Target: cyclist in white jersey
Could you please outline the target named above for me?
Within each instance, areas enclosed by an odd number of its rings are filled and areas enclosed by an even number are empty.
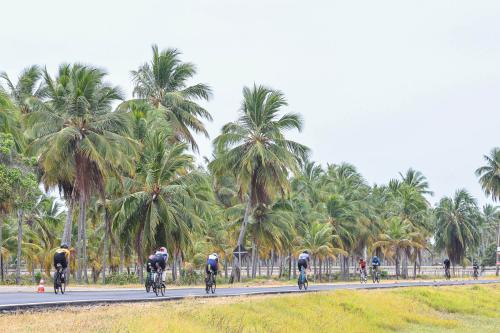
[[[308,268],[308,265],[310,260],[310,256],[308,252],[309,251],[303,251],[300,255],[299,253],[298,262],[298,270],[301,271],[302,266],[304,269],[304,270]]]

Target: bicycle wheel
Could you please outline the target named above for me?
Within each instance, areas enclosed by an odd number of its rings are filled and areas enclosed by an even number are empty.
[[[59,275],[57,271],[54,276],[54,290],[55,294],[58,294],[59,284],[60,283],[59,280]]]
[[[163,296],[165,295],[166,287],[162,282],[160,289],[161,295]]]
[[[216,284],[215,277],[212,282],[211,289],[211,293],[214,294],[216,289]]]

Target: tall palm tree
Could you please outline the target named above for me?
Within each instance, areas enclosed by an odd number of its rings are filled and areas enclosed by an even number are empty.
[[[403,182],[412,187],[416,189],[421,194],[428,194],[432,196],[433,192],[429,190],[429,185],[427,180],[425,176],[419,171],[418,171],[411,168],[404,174],[400,172],[399,174]]]
[[[170,48],[159,52],[158,45],[152,45],[153,57],[151,62],[145,64],[132,73],[135,86],[133,94],[155,108],[160,110],[171,126],[177,139],[190,144],[193,150],[197,151],[198,147],[191,131],[203,134],[208,137],[208,133],[201,119],[212,120],[210,113],[198,104],[197,100],[206,101],[211,97],[211,90],[208,85],[200,83],[189,86],[187,82],[196,75],[196,68],[194,64],[182,62],[179,58],[181,54],[179,50]]]
[[[476,170],[476,174],[479,178],[479,181],[483,189],[483,191],[495,201],[500,200],[500,148],[493,148],[489,156],[484,154],[485,165],[481,167]],[[498,277],[500,270],[500,252],[497,250],[496,267],[496,274]],[[499,219],[497,229],[497,249],[500,248],[500,221]]]
[[[133,143],[129,138],[129,116],[123,112],[112,112],[112,103],[122,98],[119,89],[104,83],[106,73],[96,68],[77,64],[73,65],[60,65],[57,77],[52,78],[45,69],[44,78],[47,91],[47,102],[34,101],[32,105],[33,110],[27,115],[28,135],[33,139],[31,150],[39,156],[39,162],[43,172],[42,181],[48,186],[59,186],[73,193],[65,193],[69,203],[68,208],[72,207],[73,200],[78,199],[79,203],[79,252],[79,280],[83,269],[86,282],[88,280],[86,266],[86,236],[85,217],[87,203],[92,194],[96,193],[104,197],[104,184],[108,175],[120,169],[131,171],[130,158],[133,154]],[[70,237],[65,242],[70,244],[72,211],[70,208],[64,234]]]
[[[11,135],[14,141],[15,147],[18,152],[22,151],[24,144],[24,138],[22,133],[22,129],[19,109],[16,106],[12,101],[9,95],[0,87],[0,133],[3,133],[5,135]],[[7,138],[3,138],[3,142]]]
[[[420,234],[419,232],[412,231],[412,226],[409,222],[404,220],[397,216],[394,216],[386,221],[384,233],[380,234],[377,241],[373,245],[374,248],[380,248],[384,250],[386,257],[394,257],[396,268],[396,276],[399,277],[401,273],[400,268],[402,255],[406,252],[407,253],[413,249],[418,249],[424,246],[416,241],[416,239]],[[403,277],[406,278],[407,274],[406,270],[403,270]]]
[[[14,83],[5,72],[0,73],[0,79],[4,80],[8,89],[8,92],[19,109],[24,114],[31,112],[30,104],[30,100],[35,99],[42,99],[45,95],[46,91],[43,82],[41,81],[42,73],[39,67],[34,65],[23,70],[18,78],[17,83]]]
[[[461,263],[468,249],[475,246],[479,243],[479,234],[477,226],[480,215],[475,199],[464,189],[457,191],[452,198],[446,197],[442,198],[435,210],[436,218],[435,235],[437,248],[446,250],[449,258],[453,265]]]
[[[190,235],[194,224],[200,223],[200,216],[203,212],[203,200],[199,198],[203,193],[197,193],[197,189],[204,186],[205,178],[198,172],[193,170],[193,157],[185,153],[186,145],[181,143],[169,146],[167,136],[161,132],[153,132],[146,137],[143,154],[136,177],[125,180],[125,185],[128,192],[123,197],[119,199],[120,211],[115,217],[120,226],[120,233],[125,237],[135,236],[134,242],[139,270],[139,275],[142,280],[143,255],[145,250],[150,250],[167,242],[175,258],[185,243],[191,241]]]
[[[284,194],[289,192],[289,171],[298,171],[299,160],[304,159],[309,149],[298,143],[285,138],[284,131],[292,129],[302,130],[302,120],[298,114],[289,114],[279,115],[282,108],[287,105],[284,95],[279,91],[260,86],[253,85],[253,88],[244,87],[243,92],[243,100],[239,119],[235,122],[230,122],[223,127],[222,132],[214,141],[218,156],[208,167],[217,175],[225,172],[229,169],[237,178],[240,196],[247,196],[247,203],[237,244],[238,249],[242,246],[252,208],[259,203],[270,203],[273,196],[277,193]],[[240,260],[236,257],[232,274],[233,280],[240,277]]]

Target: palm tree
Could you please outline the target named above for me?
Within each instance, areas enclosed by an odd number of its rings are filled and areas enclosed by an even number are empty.
[[[480,224],[480,228],[481,240],[479,248],[479,257],[482,258],[485,256],[486,250],[489,245],[494,243],[496,239],[494,237],[500,218],[500,207],[489,204],[487,204],[482,207]]]
[[[281,108],[287,105],[284,95],[279,91],[260,86],[253,85],[253,88],[244,87],[243,92],[244,96],[238,121],[226,124],[223,128],[222,133],[213,141],[219,157],[210,163],[209,168],[217,175],[225,172],[229,169],[236,177],[241,198],[247,193],[247,203],[237,244],[238,250],[242,246],[252,208],[259,203],[270,203],[275,193],[279,193],[283,195],[289,191],[288,171],[298,171],[299,160],[304,159],[309,149],[296,142],[286,139],[283,132],[290,129],[296,129],[300,131],[302,127],[302,120],[298,114],[286,114],[280,117]],[[235,257],[232,278],[240,279],[240,260]]]
[[[96,68],[76,64],[74,65],[60,65],[58,75],[54,80],[45,69],[44,76],[47,92],[47,101],[43,102],[34,101],[32,111],[27,116],[28,134],[33,140],[30,149],[39,156],[39,162],[43,172],[42,181],[48,186],[58,186],[64,189],[68,203],[68,218],[64,234],[70,237],[62,240],[67,244],[71,244],[71,221],[73,200],[79,198],[79,233],[78,237],[79,267],[78,279],[80,279],[82,267],[86,281],[88,281],[86,266],[86,205],[92,194],[97,193],[104,197],[104,188],[106,177],[120,168],[131,172],[130,158],[133,154],[133,143],[129,138],[129,116],[123,112],[111,112],[111,106],[114,101],[121,99],[121,94],[118,88],[110,86],[103,82],[106,73]]]
[[[433,195],[433,192],[429,190],[429,185],[425,176],[419,171],[415,170],[411,168],[407,170],[406,174],[399,173],[400,177],[401,177],[402,181],[411,187],[415,188],[420,194],[426,194]]]
[[[407,255],[413,249],[418,249],[424,246],[416,241],[420,234],[419,232],[412,231],[412,226],[409,222],[404,220],[397,216],[394,216],[386,221],[385,232],[378,236],[378,240],[373,245],[374,248],[380,248],[384,250],[386,257],[392,257],[395,259],[396,271],[396,275],[398,278],[401,272],[400,269],[401,258],[403,254]],[[403,277],[407,278],[407,270],[403,270]]]
[[[174,261],[180,254],[181,247],[192,240],[190,235],[194,224],[199,223],[200,216],[203,212],[203,201],[199,198],[204,193],[196,191],[204,186],[205,178],[198,172],[193,170],[193,157],[185,153],[186,145],[181,143],[173,145],[168,144],[168,138],[163,132],[153,132],[146,137],[143,154],[136,177],[125,180],[127,193],[119,199],[120,211],[115,217],[120,225],[120,233],[125,237],[135,236],[134,242],[139,270],[139,275],[142,281],[142,271],[144,250],[151,250],[165,242],[170,246],[169,250],[174,253]]]
[[[445,197],[441,199],[435,210],[436,218],[435,235],[437,248],[446,250],[449,258],[453,265],[461,263],[468,249],[475,246],[479,243],[479,233],[477,225],[480,218],[479,211],[475,200],[467,191],[462,189],[455,193],[453,198]]]
[[[481,167],[476,170],[476,174],[479,178],[479,181],[483,189],[483,191],[495,201],[500,199],[500,148],[494,148],[490,153],[490,155],[484,155],[485,165]],[[500,270],[500,252],[497,250],[496,267],[496,274],[498,277]],[[497,229],[497,249],[500,247],[500,221],[499,219]]]
[[[196,75],[196,67],[191,63],[184,63],[179,58],[180,50],[170,48],[159,52],[158,45],[152,45],[153,57],[150,63],[146,63],[137,70],[132,72],[133,79],[135,84],[133,94],[155,108],[160,110],[171,126],[177,139],[190,144],[193,150],[197,151],[198,147],[191,132],[200,133],[208,137],[208,133],[201,119],[212,120],[210,113],[198,104],[197,100],[206,101],[211,97],[211,90],[208,85],[200,83],[190,86],[186,82]]]
[[[27,114],[31,111],[30,102],[33,99],[42,99],[45,95],[46,91],[43,82],[41,82],[42,72],[38,66],[34,65],[23,70],[19,76],[17,83],[14,84],[7,74],[4,72],[0,73],[0,78],[5,81],[8,89],[8,92],[16,105],[23,114]]]

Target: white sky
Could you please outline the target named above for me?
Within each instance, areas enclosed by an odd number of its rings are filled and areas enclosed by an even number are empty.
[[[355,164],[369,182],[383,183],[410,167],[424,172],[436,194],[431,202],[464,186],[482,203],[486,202],[473,171],[482,164],[482,155],[498,144],[500,85],[500,1],[400,1],[284,1],[261,0],[106,1],[4,1],[0,5],[0,68],[13,76],[30,64],[46,65],[53,72],[61,62],[83,62],[105,68],[110,74],[109,80],[122,87],[130,97],[131,87],[130,71],[150,59],[150,44],[157,43],[161,48],[176,47],[183,51],[183,60],[194,62],[200,71],[195,81],[211,84],[215,97],[207,105],[215,120],[207,126],[213,139],[223,124],[236,118],[243,86],[259,83],[283,90],[290,104],[288,111],[300,112],[305,120],[305,131],[291,136],[312,148],[314,159],[322,163],[346,161]],[[198,139],[203,156],[211,153],[210,140]]]

